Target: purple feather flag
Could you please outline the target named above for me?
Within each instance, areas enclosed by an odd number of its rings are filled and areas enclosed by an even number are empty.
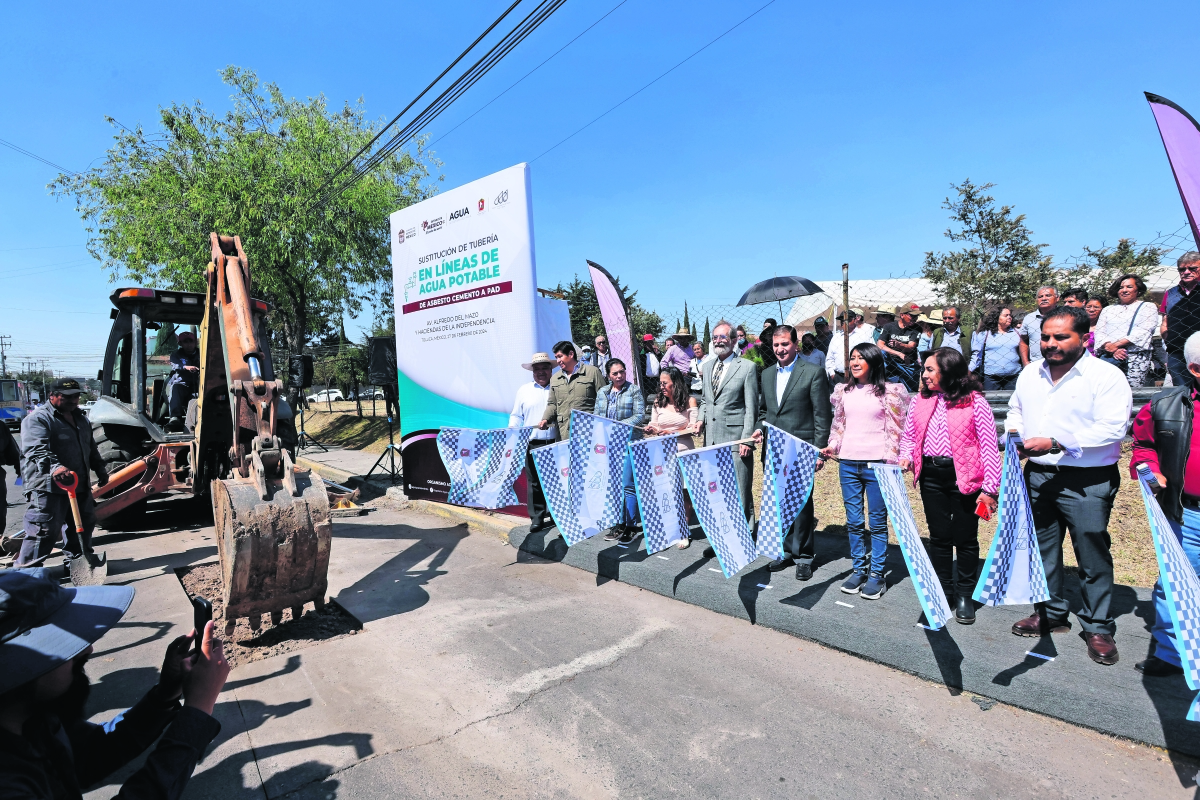
[[[641,373],[636,356],[637,349],[629,322],[626,304],[615,279],[602,266],[588,260],[589,269],[605,328],[612,356],[625,362],[627,379],[640,386]]]
[[[1182,108],[1161,96],[1145,93],[1155,118],[1175,179],[1193,235],[1194,241],[1200,246],[1200,228],[1197,217],[1200,212],[1200,124]]]

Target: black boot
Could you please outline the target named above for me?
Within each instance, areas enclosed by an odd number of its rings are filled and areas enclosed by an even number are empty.
[[[958,623],[966,625],[972,624],[976,621],[976,616],[974,602],[970,597],[960,597],[957,598],[954,613],[955,619]]]

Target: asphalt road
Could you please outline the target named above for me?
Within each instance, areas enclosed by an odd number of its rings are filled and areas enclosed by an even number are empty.
[[[503,542],[414,512],[382,509],[368,517],[335,523],[329,593],[366,624],[362,633],[247,665],[234,672],[215,713],[223,728],[184,795],[189,798],[596,797],[1195,797],[1197,762],[972,696],[816,644],[522,553]],[[178,525],[98,536],[97,546],[109,553],[112,581],[137,586],[138,594],[122,625],[102,638],[88,670],[95,685],[89,710],[97,721],[132,703],[151,682],[167,641],[190,627],[190,608],[171,568],[216,557],[212,529],[167,509],[155,519],[178,517]],[[111,797],[128,768],[87,796]]]

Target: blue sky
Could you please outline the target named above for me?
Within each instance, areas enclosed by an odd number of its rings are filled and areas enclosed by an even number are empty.
[[[1200,60],[1188,52],[1200,21],[1200,3],[827,4],[777,0],[750,21],[532,166],[539,284],[567,282],[590,257],[631,283],[647,306],[673,313],[686,298],[692,306],[733,302],[751,282],[779,273],[831,280],[844,260],[860,278],[914,273],[927,250],[947,248],[942,197],[962,178],[994,182],[997,199],[1026,214],[1036,236],[1060,259],[1127,235],[1145,241],[1186,221],[1143,91],[1158,92],[1200,115]],[[198,99],[217,109],[228,103],[217,71],[228,63],[248,67],[294,96],[324,94],[335,104],[362,96],[372,117],[392,117],[507,5],[490,1],[453,3],[59,4],[7,4],[2,12],[0,137],[74,170],[98,163],[113,134],[103,116],[155,126],[158,105]],[[546,66],[453,133],[440,137],[620,1],[572,0],[429,128],[449,188],[538,155],[758,8],[766,0],[629,0]],[[47,195],[54,169],[0,147],[0,334],[12,335],[16,358],[37,357],[80,375],[95,370],[107,331],[108,280],[82,246],[86,238],[73,205]]]

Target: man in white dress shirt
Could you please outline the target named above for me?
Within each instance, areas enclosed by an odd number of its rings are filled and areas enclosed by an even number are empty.
[[[1014,635],[1033,637],[1070,631],[1069,609],[1064,590],[1063,543],[1067,528],[1071,533],[1082,593],[1082,607],[1077,613],[1091,659],[1100,664],[1113,665],[1119,660],[1114,638],[1116,627],[1111,607],[1114,578],[1108,522],[1121,480],[1117,464],[1130,419],[1133,395],[1121,370],[1086,353],[1086,340],[1090,324],[1085,310],[1061,306],[1047,311],[1040,324],[1040,358],[1021,369],[1010,404],[1005,428],[1019,432],[1023,440],[1022,456],[1030,458],[1025,473],[1050,599],[1039,606],[1033,615],[1012,625]]]
[[[522,364],[523,368],[533,371],[533,381],[523,385],[518,389],[513,410],[510,415],[508,427],[522,427],[537,426],[543,417],[549,395],[549,385],[555,361],[546,353],[535,353],[529,363]],[[528,492],[527,505],[531,520],[530,532],[535,533],[548,527],[546,519],[547,505],[531,454],[533,449],[551,444],[555,441],[557,434],[556,425],[550,424],[546,430],[535,430],[529,441],[529,454],[526,460],[526,469]]]
[[[850,333],[849,346],[851,350],[858,344],[866,342],[874,343],[875,328],[864,322],[864,313],[862,309],[851,308],[848,315],[844,314],[838,316],[836,320],[843,321]],[[826,372],[832,383],[844,383],[845,355],[844,336],[842,331],[836,331],[831,339],[825,362]]]

